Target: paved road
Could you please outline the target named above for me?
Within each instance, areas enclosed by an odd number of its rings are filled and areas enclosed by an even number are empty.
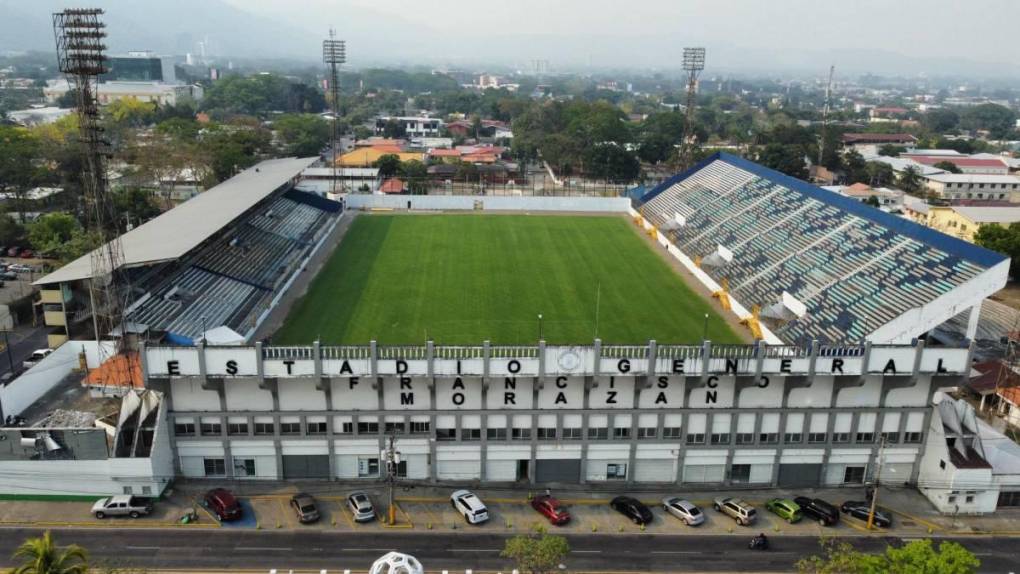
[[[37,327],[25,326],[16,328],[6,336],[10,344],[10,349],[16,370],[21,370],[23,361],[37,349],[47,348],[48,344],[47,335],[49,329],[43,326]],[[8,373],[9,368],[8,352],[4,348],[0,353],[0,374]],[[4,343],[3,335],[0,333],[0,346]]]
[[[54,533],[58,544],[79,543],[88,549],[96,562],[115,566],[157,569],[241,569],[366,570],[375,559],[391,549],[415,555],[428,570],[509,570],[509,563],[498,556],[508,535],[461,533],[394,532],[390,533],[340,533],[316,531],[297,532],[206,530],[156,530],[126,529],[66,529]],[[789,572],[797,559],[818,552],[818,540],[812,537],[774,537],[772,550],[765,552],[746,549],[747,536],[686,535],[567,535],[572,551],[566,563],[569,570],[595,572],[734,571]],[[981,572],[1016,572],[1015,539],[966,537],[958,540],[981,558]],[[41,530],[16,528],[0,531],[0,566],[8,562],[13,551],[25,538],[39,535]],[[901,543],[900,537],[847,538],[857,546],[868,551],[879,551],[890,543]]]

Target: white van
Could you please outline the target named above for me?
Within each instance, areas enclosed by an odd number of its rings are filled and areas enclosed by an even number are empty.
[[[467,523],[472,524],[481,524],[489,519],[487,508],[477,496],[468,490],[459,490],[452,493],[451,498],[451,504],[464,518]]]

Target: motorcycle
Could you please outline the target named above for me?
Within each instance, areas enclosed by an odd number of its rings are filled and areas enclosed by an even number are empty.
[[[767,538],[764,534],[759,534],[751,539],[749,544],[749,548],[755,550],[769,550],[769,542]]]

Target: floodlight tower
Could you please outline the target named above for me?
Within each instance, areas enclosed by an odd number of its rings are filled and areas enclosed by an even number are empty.
[[[330,29],[329,39],[323,41],[323,61],[329,67],[330,73],[329,86],[331,97],[332,122],[331,137],[331,153],[330,164],[333,169],[331,181],[331,192],[335,198],[338,191],[338,179],[336,155],[339,142],[339,65],[346,62],[345,41],[335,39],[335,29]]]
[[[78,120],[86,226],[100,247],[91,252],[91,277],[89,287],[94,330],[97,341],[122,324],[123,316],[130,290],[121,269],[123,259],[122,248],[117,231],[117,216],[108,188],[106,165],[109,154],[109,142],[104,139],[97,98],[98,76],[105,72],[105,25],[101,19],[103,9],[69,9],[53,14],[53,21],[59,70],[66,76],[75,99],[75,107]],[[125,342],[127,333],[122,331],[120,340]]]
[[[822,119],[822,129],[818,159],[818,165],[820,166],[823,160],[823,156],[827,143],[829,119],[829,115],[831,106],[831,97],[832,85],[835,67],[831,65],[825,92],[825,98]]]
[[[679,170],[685,170],[690,167],[695,141],[694,128],[697,86],[698,78],[705,65],[705,47],[684,48],[682,66],[687,75],[687,95],[686,106],[685,129],[679,156]]]

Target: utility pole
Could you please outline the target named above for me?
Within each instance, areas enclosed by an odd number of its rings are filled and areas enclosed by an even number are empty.
[[[876,469],[874,483],[872,490],[871,502],[868,516],[867,529],[870,530],[873,528],[875,514],[877,505],[879,481],[882,466],[882,462],[884,455],[885,441],[886,443],[884,435],[881,439],[880,446],[876,462]]]
[[[383,453],[386,461],[387,471],[387,478],[389,486],[388,524],[392,526],[396,524],[395,493],[395,483],[397,472],[397,466],[400,462],[400,453],[395,450],[395,434],[391,434],[388,438],[388,447]]]
[[[831,90],[835,67],[831,65],[825,92],[825,100],[823,109],[822,126],[822,130],[818,158],[818,165],[821,166],[824,152],[827,142],[828,132],[828,120],[831,104]]]

